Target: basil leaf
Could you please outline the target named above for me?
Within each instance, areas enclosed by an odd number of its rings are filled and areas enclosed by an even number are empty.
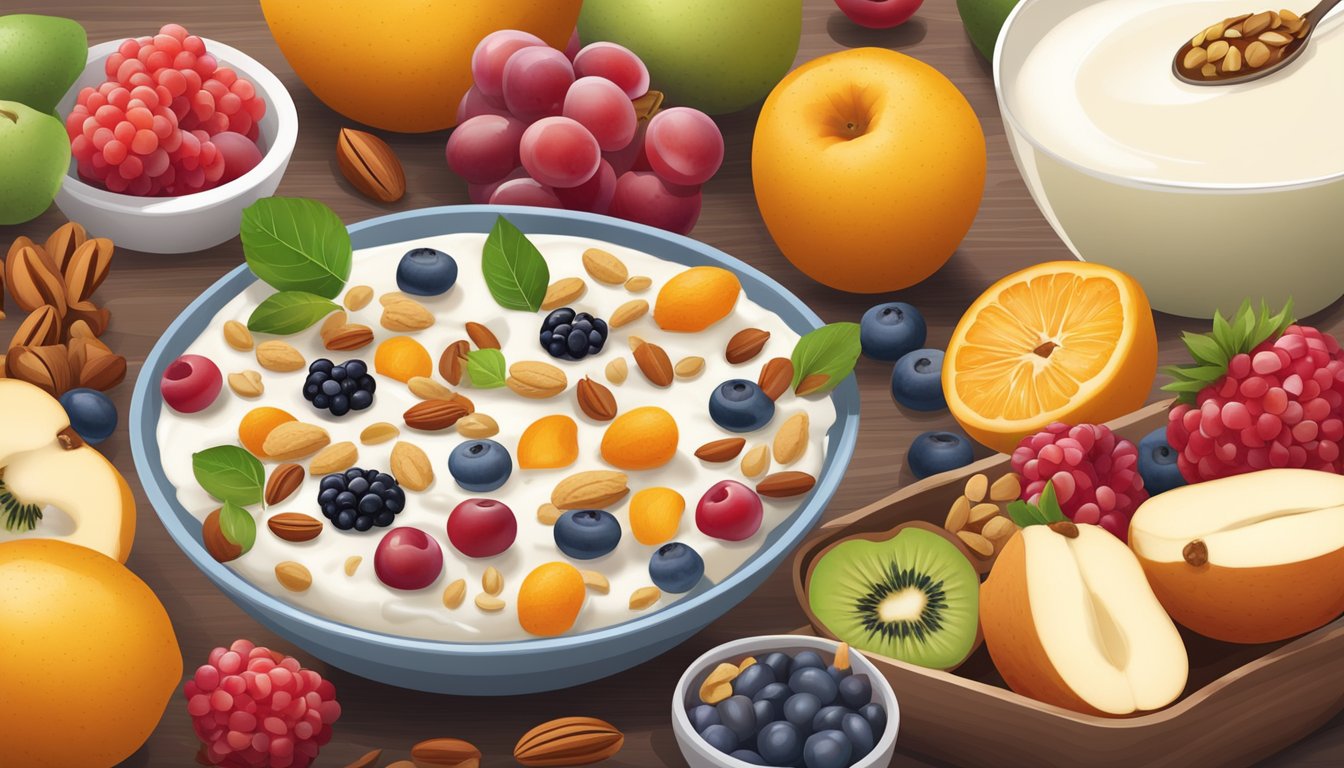
[[[1015,500],[1007,505],[1006,511],[1010,519],[1018,526],[1022,528],[1038,524],[1042,522],[1037,516],[1035,508],[1026,502],[1019,500]]]
[[[508,309],[536,312],[540,307],[550,281],[548,265],[539,251],[518,228],[500,215],[488,236],[482,253],[482,271],[489,291],[498,304]]]
[[[270,296],[254,309],[247,323],[248,329],[254,332],[281,335],[287,335],[297,333],[308,328],[339,308],[337,304],[326,298],[302,291],[281,291]]]
[[[348,232],[338,216],[329,208],[318,201],[300,198],[271,197],[260,199],[244,210],[240,227],[240,234],[247,263],[257,277],[280,291],[302,291],[333,299],[340,293],[351,272],[353,252]]]
[[[829,375],[829,382],[821,391],[830,391],[852,372],[861,353],[860,327],[857,323],[843,322],[829,324],[814,330],[803,336],[796,345],[791,357],[794,368],[794,376],[791,386],[796,388],[802,380],[815,374]]]
[[[505,386],[506,372],[505,358],[500,350],[494,349],[479,349],[468,352],[466,372],[473,387],[484,389],[499,388]]]
[[[231,501],[224,501],[219,520],[221,532],[228,541],[240,547],[243,553],[248,552],[255,543],[256,533],[256,523],[250,512],[243,507]]]
[[[264,469],[260,461],[250,453],[239,446],[221,445],[193,454],[192,463],[194,476],[203,489],[216,499],[246,506],[261,502],[263,498],[264,478]]]

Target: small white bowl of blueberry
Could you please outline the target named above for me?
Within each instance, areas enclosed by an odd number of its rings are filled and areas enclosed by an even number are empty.
[[[683,755],[691,765],[730,768],[777,766],[789,768],[874,768],[888,765],[894,756],[900,711],[892,688],[872,663],[844,643],[803,635],[776,635],[739,639],[714,648],[695,661],[680,678],[673,699],[673,730]]]

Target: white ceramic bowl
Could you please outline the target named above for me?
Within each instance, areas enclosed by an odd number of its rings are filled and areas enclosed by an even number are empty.
[[[698,694],[700,686],[713,668],[723,662],[737,663],[749,656],[758,658],[775,651],[794,653],[805,650],[817,651],[826,660],[832,659],[840,643],[828,639],[804,635],[774,635],[744,638],[726,643],[708,651],[693,662],[679,680],[672,698],[673,731],[684,758],[693,768],[754,768],[753,765],[720,752],[701,738],[690,723],[686,708],[699,703]],[[888,714],[888,725],[872,751],[854,764],[851,768],[881,768],[889,765],[894,757],[900,722],[899,706],[891,685],[875,666],[857,651],[851,654],[851,665],[855,673],[867,675],[872,683],[874,702],[882,704]]]
[[[204,250],[237,236],[242,212],[250,204],[275,192],[288,164],[297,140],[298,118],[292,98],[277,77],[251,57],[221,42],[205,40],[208,52],[250,81],[266,103],[266,113],[259,122],[259,145],[264,155],[259,165],[236,180],[199,193],[175,197],[141,197],[114,193],[79,180],[73,160],[55,202],[68,219],[79,222],[91,232],[111,239],[121,248],[153,253],[186,253]],[[86,69],[56,107],[62,122],[70,112],[81,89],[87,86],[96,87],[105,80],[104,63],[123,41],[114,40],[90,47]]]
[[[1118,176],[1070,162],[1027,132],[1012,109],[1019,73],[1028,54],[1050,29],[1095,0],[1021,0],[1003,25],[996,47],[993,72],[1000,108],[1017,166],[1041,212],[1077,258],[1109,265],[1130,274],[1142,284],[1155,310],[1208,319],[1217,308],[1230,313],[1245,299],[1264,299],[1277,308],[1291,296],[1298,317],[1322,310],[1344,294],[1344,273],[1339,260],[1344,250],[1344,230],[1338,215],[1344,208],[1344,173],[1274,185],[1164,183]],[[1254,225],[1278,220],[1294,222],[1292,228]]]

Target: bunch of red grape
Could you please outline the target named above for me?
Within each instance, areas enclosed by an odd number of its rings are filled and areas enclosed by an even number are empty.
[[[114,192],[142,196],[174,196],[199,192],[237,178],[260,162],[257,125],[267,107],[251,83],[226,66],[221,68],[200,37],[190,35],[182,25],[167,24],[156,35],[127,40],[105,62],[106,83],[82,89],[65,124],[80,177]]]
[[[606,214],[684,234],[692,229],[701,211],[701,186],[717,172],[725,153],[722,135],[711,118],[698,110],[677,107],[660,111],[646,122],[639,121],[633,101],[649,91],[649,71],[635,53],[614,43],[596,42],[568,54],[547,46],[540,38],[522,31],[501,30],[482,38],[471,59],[474,84],[458,106],[458,126],[447,141],[447,164],[468,182],[469,197],[476,203],[552,207]]]

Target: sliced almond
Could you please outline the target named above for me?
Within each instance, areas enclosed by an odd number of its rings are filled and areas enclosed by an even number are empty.
[[[489,566],[484,572],[482,578],[482,586],[485,592],[490,595],[497,596],[503,591],[503,579],[502,574],[495,566]]]
[[[693,379],[701,374],[705,368],[705,361],[703,357],[695,356],[688,356],[678,361],[674,366],[674,373],[677,378],[685,380]]]
[[[983,536],[979,534],[966,530],[956,531],[956,534],[968,548],[980,557],[987,558],[993,555],[994,551],[994,547],[993,543]]]
[[[505,602],[496,596],[483,593],[477,595],[474,600],[475,604],[480,610],[493,613],[503,610],[505,606]]]
[[[761,444],[749,450],[743,457],[740,466],[744,475],[749,478],[755,478],[766,473],[770,467],[770,447],[765,444]]]
[[[628,377],[628,365],[624,357],[616,358],[608,362],[605,368],[605,375],[608,381],[613,384],[618,385],[622,384]]]
[[[259,372],[251,370],[228,374],[228,383],[231,389],[236,395],[246,398],[253,398],[260,397],[264,392],[264,385]]]
[[[1238,72],[1242,67],[1242,57],[1240,51],[1236,48],[1230,48],[1221,63],[1220,70],[1225,73]],[[1268,34],[1278,34],[1276,33],[1265,33]]]
[[[561,279],[551,284],[547,289],[540,308],[547,311],[553,310],[570,304],[583,296],[586,291],[586,284],[581,278],[571,277]]]
[[[458,433],[465,437],[473,439],[482,439],[491,437],[499,433],[499,426],[495,419],[486,414],[477,412],[460,419],[455,425]]]
[[[448,584],[445,588],[442,597],[442,601],[445,607],[451,609],[455,609],[459,607],[463,604],[466,592],[467,582],[463,579],[459,578]]]
[[[1210,44],[1207,48],[1207,60],[1210,62],[1216,62],[1220,60],[1227,54],[1230,49],[1230,44],[1225,40],[1219,40]]]
[[[308,568],[298,562],[290,561],[285,561],[276,565],[274,570],[276,578],[285,589],[292,592],[303,592],[310,588],[312,583],[312,577]]]
[[[338,310],[328,314],[320,326],[319,331],[319,335],[326,343],[341,328],[348,324],[348,316],[346,312]]]
[[[732,695],[732,688],[731,684],[741,673],[739,666],[728,663],[720,663],[712,670],[700,686],[699,693],[702,702],[712,705]],[[728,692],[724,695],[719,695],[726,686]]]
[[[610,584],[607,578],[600,573],[590,570],[581,570],[580,574],[586,587],[600,594],[608,594],[610,589]]]
[[[1012,534],[1017,530],[1017,526],[1008,518],[1001,516],[996,516],[985,523],[984,527],[982,528],[981,535],[992,541],[996,542]]]
[[[372,445],[384,443],[397,437],[400,433],[399,428],[393,424],[386,422],[376,422],[363,429],[360,435],[361,442],[366,445]]]
[[[983,474],[975,474],[968,479],[965,485],[964,490],[965,496],[973,504],[981,502],[985,499],[988,492],[989,485],[987,476]]]
[[[330,437],[326,430],[319,426],[296,421],[281,423],[270,431],[263,442],[262,450],[267,458],[278,461],[290,461],[305,458],[314,454],[330,444]]]
[[[773,440],[773,456],[776,463],[782,465],[793,463],[803,456],[808,445],[810,424],[807,412],[798,412],[788,418],[780,427]]]
[[[539,506],[537,513],[537,521],[544,525],[554,525],[557,520],[563,515],[563,511],[551,503],[544,503]]]
[[[223,332],[227,344],[234,349],[240,351],[250,351],[254,346],[253,336],[248,328],[240,322],[231,320],[224,323]]]
[[[355,555],[347,557],[344,563],[343,570],[347,576],[353,576],[362,562],[362,556]]]
[[[353,466],[358,461],[358,450],[353,442],[344,441],[329,445],[317,453],[310,462],[309,472],[313,475],[325,475],[346,470]]]
[[[1016,474],[1010,472],[997,479],[990,488],[989,497],[993,502],[1006,502],[1018,499],[1021,492],[1021,484]]]
[[[650,305],[645,299],[634,299],[621,304],[611,315],[608,321],[609,328],[620,328],[636,321],[648,313]]]
[[[455,395],[448,387],[429,377],[416,376],[411,378],[407,382],[408,387],[413,395],[423,400],[453,400]]]
[[[582,255],[582,262],[589,275],[599,282],[608,285],[623,285],[629,277],[628,270],[624,263],[614,255],[604,250],[596,248],[588,248]]]
[[[374,293],[373,289],[369,286],[365,285],[358,285],[352,287],[348,290],[344,299],[344,305],[347,310],[352,311],[357,311],[362,309],[369,305],[373,299]]]
[[[651,586],[646,586],[636,589],[632,594],[629,601],[629,608],[634,611],[642,611],[654,605],[660,598],[662,593],[657,587]]]
[[[973,526],[982,524],[983,522],[1000,513],[1000,507],[994,503],[980,503],[972,506],[969,515],[968,524]]]
[[[632,293],[640,293],[649,289],[652,284],[652,278],[645,276],[632,276],[624,284],[625,289]]]
[[[952,505],[945,521],[944,528],[950,532],[955,533],[965,528],[969,520],[971,505],[970,501],[964,496],[960,496]]]

